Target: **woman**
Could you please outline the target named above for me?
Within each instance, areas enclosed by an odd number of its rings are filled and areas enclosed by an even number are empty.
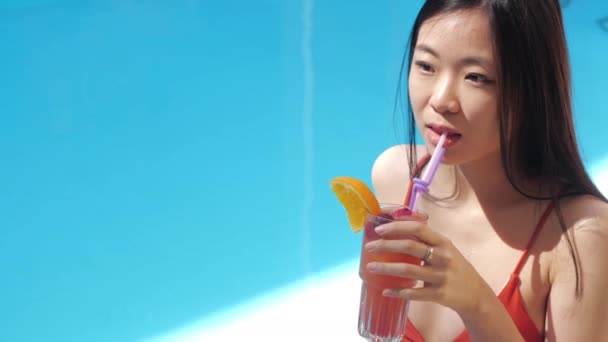
[[[432,152],[442,132],[448,132],[445,156],[428,193],[418,199],[417,208],[429,214],[426,222],[396,222],[380,226],[379,232],[386,237],[415,236],[418,240],[378,240],[365,247],[374,252],[392,251],[413,255],[426,261],[423,266],[389,263],[371,263],[366,267],[374,272],[418,279],[424,285],[413,289],[386,289],[385,295],[411,299],[407,332],[404,341],[608,341],[608,249],[608,206],[605,199],[588,177],[578,152],[572,119],[569,65],[559,0],[427,0],[413,25],[408,65],[408,87],[410,111],[410,145],[391,146],[377,158],[372,171],[372,181],[380,203],[407,203],[407,183],[424,167],[425,157]],[[424,146],[415,146],[414,135],[416,127],[424,138]]]

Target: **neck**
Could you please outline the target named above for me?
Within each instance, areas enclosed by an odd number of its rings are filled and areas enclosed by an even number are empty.
[[[445,165],[441,165],[436,174],[438,182],[431,187],[431,196],[437,199],[454,202],[453,204],[466,206],[470,204],[481,205],[485,207],[502,207],[518,203],[527,198],[517,191],[510,182],[502,165],[500,154],[496,154],[483,159],[456,166]]]

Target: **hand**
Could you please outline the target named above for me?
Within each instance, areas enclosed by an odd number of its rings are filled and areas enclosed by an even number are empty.
[[[383,252],[404,253],[421,259],[427,254],[428,248],[432,248],[431,256],[424,265],[384,262],[372,262],[367,265],[368,270],[374,273],[416,279],[424,282],[424,286],[417,288],[408,288],[388,289],[383,292],[387,296],[401,297],[411,300],[435,302],[452,309],[461,314],[473,314],[478,311],[480,301],[488,295],[495,299],[495,295],[489,286],[452,243],[450,240],[429,228],[427,222],[409,221],[395,221],[377,227],[376,231],[382,238],[366,244],[365,248],[372,252]]]

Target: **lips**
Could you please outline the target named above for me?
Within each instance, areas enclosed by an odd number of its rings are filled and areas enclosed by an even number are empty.
[[[459,132],[452,128],[445,126],[437,124],[431,124],[426,126],[427,130],[427,136],[433,145],[437,145],[443,133],[447,133],[446,139],[443,146],[446,148],[450,147],[457,143],[461,139],[462,135]]]
[[[427,128],[440,135],[442,135],[444,132],[449,134],[447,135],[449,136],[460,136],[462,135],[455,130],[456,129],[449,128],[449,127],[437,124],[429,124],[431,125],[427,125]]]

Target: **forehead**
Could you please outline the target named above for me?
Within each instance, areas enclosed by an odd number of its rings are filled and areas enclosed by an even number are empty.
[[[472,9],[441,14],[427,20],[421,25],[418,36],[417,42],[417,46],[422,45],[430,47],[441,55],[446,55],[453,56],[474,54],[493,61],[493,46],[491,29],[488,16],[479,9]]]

